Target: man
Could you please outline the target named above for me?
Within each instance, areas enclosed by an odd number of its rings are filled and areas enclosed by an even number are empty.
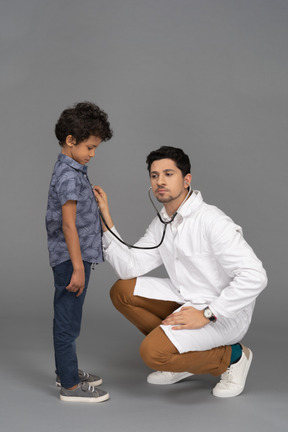
[[[213,396],[230,397],[239,395],[243,390],[252,359],[252,351],[239,343],[247,331],[251,320],[256,298],[267,284],[266,274],[261,263],[243,237],[241,228],[219,209],[204,202],[199,191],[190,191],[191,178],[189,157],[180,149],[172,147],[162,147],[148,155],[147,160],[152,190],[155,196],[164,206],[160,213],[164,222],[173,221],[167,225],[164,241],[157,249],[138,249],[128,248],[121,243],[103,225],[103,243],[105,258],[114,267],[120,278],[111,289],[111,298],[116,308],[146,336],[140,347],[140,353],[145,363],[155,371],[148,376],[147,381],[152,384],[172,384],[194,374],[210,374],[222,377],[213,390]],[[134,246],[147,248],[156,246],[160,243],[164,226],[156,216],[144,235]],[[117,234],[111,218],[105,192],[98,185],[93,191],[108,228]],[[142,277],[146,273],[163,264],[166,268],[169,278]]]

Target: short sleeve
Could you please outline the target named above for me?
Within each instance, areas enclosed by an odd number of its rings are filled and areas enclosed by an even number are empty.
[[[61,204],[62,207],[67,201],[71,200],[78,201],[79,199],[80,191],[81,187],[77,172],[68,172],[60,178],[55,186],[55,189]]]

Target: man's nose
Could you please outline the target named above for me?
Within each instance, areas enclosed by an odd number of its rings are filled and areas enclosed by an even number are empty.
[[[165,180],[165,176],[163,175],[159,175],[158,179],[157,180],[158,185],[162,185],[166,183]]]

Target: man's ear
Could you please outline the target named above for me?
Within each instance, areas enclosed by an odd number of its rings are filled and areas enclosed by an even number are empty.
[[[68,135],[66,138],[66,143],[70,148],[74,146],[76,144],[76,140],[72,135]]]
[[[187,186],[189,186],[191,182],[192,178],[192,176],[189,172],[184,178],[184,184]]]

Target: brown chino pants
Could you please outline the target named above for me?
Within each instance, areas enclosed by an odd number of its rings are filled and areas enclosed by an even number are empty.
[[[225,372],[230,363],[231,353],[231,346],[223,346],[204,351],[192,351],[180,354],[176,348],[163,331],[160,326],[162,320],[177,309],[180,305],[176,302],[157,300],[133,295],[136,279],[129,280],[119,280],[111,287],[111,299],[115,307],[146,336],[140,347],[140,354],[144,362],[152,369],[161,371],[180,372],[189,372],[195,374],[210,374],[214,376],[218,376]]]

